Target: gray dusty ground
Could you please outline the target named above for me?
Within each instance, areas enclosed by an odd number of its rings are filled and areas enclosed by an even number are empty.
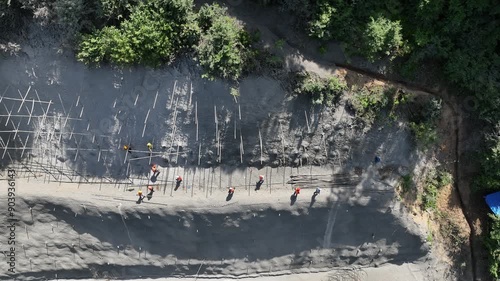
[[[425,226],[416,225],[395,197],[394,188],[400,175],[414,169],[420,160],[414,150],[408,129],[399,122],[377,123],[371,127],[360,126],[344,107],[345,99],[336,108],[312,107],[306,100],[290,95],[280,82],[267,77],[247,77],[240,84],[240,98],[232,98],[227,84],[199,79],[200,71],[193,63],[180,62],[173,67],[153,71],[146,69],[89,69],[75,62],[71,54],[60,54],[54,44],[42,36],[23,47],[23,56],[0,61],[1,123],[2,149],[3,161],[19,171],[16,194],[17,214],[21,219],[16,232],[19,279],[68,278],[112,278],[169,277],[237,278],[324,272],[317,275],[305,275],[307,280],[326,280],[332,268],[364,268],[368,280],[443,280],[449,279],[447,267],[428,249]],[[158,189],[150,200],[137,205],[135,193],[149,184]],[[149,163],[159,163],[161,174],[156,178],[150,178]],[[298,186],[304,189],[295,203],[290,201],[291,189]],[[259,191],[254,190],[258,174],[265,174],[266,181]],[[174,186],[174,175],[183,175],[184,181],[177,191]],[[133,144],[134,152],[128,155],[120,147],[127,143]],[[323,187],[322,193],[312,202],[312,188]],[[226,198],[228,186],[237,186],[234,198]],[[145,146],[149,140],[154,144],[154,153],[150,158]],[[2,263],[1,279],[8,280],[6,263]],[[1,228],[2,248],[6,243],[6,230]],[[383,161],[374,167],[374,155],[380,155]],[[393,279],[379,279],[389,271]],[[0,201],[7,202],[4,194],[0,194]]]
[[[17,214],[22,218],[17,233],[18,270],[23,280],[46,277],[71,278],[80,277],[112,277],[116,278],[181,276],[220,277],[270,276],[294,273],[327,272],[334,268],[369,268],[394,264],[395,277],[402,273],[409,280],[442,280],[444,272],[442,266],[429,252],[429,247],[423,238],[425,230],[413,222],[402,205],[394,197],[395,176],[380,180],[378,167],[372,165],[357,184],[324,188],[319,196],[312,200],[312,189],[304,189],[292,205],[290,187],[280,181],[283,171],[286,178],[302,177],[314,184],[336,179],[326,169],[314,168],[312,178],[309,169],[267,169],[275,182],[265,184],[257,191],[245,182],[251,175],[239,172],[228,173],[217,170],[198,170],[191,182],[197,182],[208,174],[221,175],[213,183],[189,188],[184,185],[175,192],[170,188],[155,192],[150,200],[137,205],[135,192],[124,191],[124,187],[104,185],[100,189],[95,185],[53,184],[49,193],[41,194],[40,188],[49,188],[39,180],[17,180]],[[228,201],[226,187],[229,181],[237,187],[234,196]],[[434,269],[427,272],[427,266]]]

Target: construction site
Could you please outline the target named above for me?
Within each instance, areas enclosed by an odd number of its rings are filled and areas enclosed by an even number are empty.
[[[295,280],[469,280],[470,262],[459,273],[429,239],[429,223],[415,218],[415,213],[404,205],[396,190],[402,177],[411,173],[418,176],[433,159],[419,152],[405,121],[376,120],[372,125],[359,122],[347,105],[348,94],[333,106],[312,105],[306,97],[294,95],[282,82],[268,76],[248,76],[238,84],[238,95],[231,95],[231,85],[225,82],[202,79],[199,65],[182,60],[162,69],[104,67],[94,70],[78,63],[69,55],[60,55],[49,43],[24,47],[24,55],[3,60],[0,65],[0,145],[2,186],[16,186],[12,195],[5,187],[0,195],[3,225],[9,225],[15,217],[15,232],[7,228],[0,230],[0,249],[5,256],[0,273],[0,280],[110,280],[154,279],[161,280]],[[349,74],[369,83],[385,83],[359,74]],[[346,71],[332,66],[329,72],[344,76]],[[11,252],[15,253],[15,274],[10,270]],[[10,250],[9,234],[15,235],[15,251]],[[138,190],[149,195],[138,201]],[[152,177],[151,166],[156,165],[157,173]],[[292,196],[298,186],[302,192]],[[413,92],[425,98],[427,93]],[[228,196],[230,186],[235,192]]]

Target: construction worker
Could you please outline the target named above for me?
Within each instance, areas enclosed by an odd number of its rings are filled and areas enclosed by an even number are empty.
[[[182,181],[183,180],[181,176],[177,175],[179,176],[176,176],[175,181],[176,179],[176,183],[180,185],[180,184]]]
[[[149,151],[152,152],[153,146],[149,141],[147,144],[147,146]]]
[[[132,152],[132,148],[131,145],[124,145],[123,148],[124,150],[130,153]]]
[[[318,187],[317,187],[314,193],[315,196],[319,195],[321,191],[322,190]]]
[[[259,176],[259,180],[256,184],[256,186],[255,191],[260,190],[261,187],[264,181],[264,176],[262,175]]]
[[[230,187],[228,191],[228,194],[232,195],[233,193],[234,195],[235,188],[234,187]]]
[[[144,198],[144,194],[143,196],[142,190],[139,190],[137,194],[139,197],[139,201],[142,201]]]
[[[176,179],[175,191],[180,187],[182,181],[182,177],[180,176],[176,176],[175,181]]]
[[[295,197],[299,195],[300,193],[300,188],[299,187],[295,188],[295,190],[293,196],[295,196]]]
[[[152,196],[152,195],[154,191],[153,186],[148,186],[148,190],[149,190],[148,196]]]
[[[158,169],[158,166],[155,164],[153,164],[151,169],[153,174],[153,177],[157,177],[160,173]]]

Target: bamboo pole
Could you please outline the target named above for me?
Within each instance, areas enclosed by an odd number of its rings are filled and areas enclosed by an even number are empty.
[[[10,87],[10,84],[8,84],[5,89],[1,97],[0,98],[0,102],[2,102],[2,99],[3,101],[5,95],[7,91]]]
[[[262,166],[263,160],[263,149],[262,138],[260,128],[259,129],[259,134],[260,150],[260,162]]]
[[[196,132],[196,141],[198,141],[199,137],[199,129],[198,131],[199,126],[198,121],[197,106],[197,100],[195,103],[195,116]]]
[[[60,95],[60,93],[58,93],[58,96],[62,106],[64,114],[66,114],[66,112],[62,99]]]
[[[25,101],[27,96],[29,93],[31,89],[31,85],[30,85],[24,97],[22,95],[20,91],[19,90],[18,88],[18,92],[22,98],[22,101],[19,107],[17,112],[19,113]]]
[[[28,125],[30,124],[32,116],[34,109],[34,99],[32,99],[32,103],[31,110],[29,116],[29,118],[27,124]]]
[[[144,137],[145,132],[147,124],[148,116],[149,118],[150,109],[148,109],[148,111],[144,121],[144,125],[142,133],[142,137]]]
[[[172,109],[172,107],[175,95],[177,80],[175,80],[172,92],[170,105],[170,109]]]
[[[200,166],[201,162],[201,143],[199,143],[199,147],[198,160],[198,166]]]
[[[155,97],[153,107],[154,110],[156,105],[158,95],[159,93],[159,91],[157,91]]]
[[[310,133],[310,127],[308,118],[307,111],[304,111],[306,121],[308,133]]]

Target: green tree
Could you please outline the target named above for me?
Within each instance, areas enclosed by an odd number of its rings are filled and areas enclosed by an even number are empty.
[[[480,175],[476,178],[475,183],[475,188],[481,190],[496,191],[500,191],[500,137],[497,136],[496,138],[490,138],[490,148],[486,152],[481,158],[481,170]],[[498,129],[496,133],[500,133],[500,125]]]
[[[491,224],[490,231],[486,240],[485,244],[488,250],[490,263],[489,267],[490,273],[496,279],[500,278],[500,217],[490,214]]]
[[[295,91],[298,94],[302,94],[311,97],[313,104],[322,104],[331,105],[337,101],[343,91],[347,89],[347,85],[345,81],[340,79],[336,76],[332,76],[327,79],[322,78],[306,73],[305,75],[301,75],[298,77],[297,84]]]
[[[197,40],[199,31],[196,25],[196,18],[192,12],[193,2],[186,0],[152,0],[140,4],[132,9],[129,19],[122,21],[119,27],[108,26],[90,35],[83,35],[77,57],[81,61],[88,64],[98,64],[102,61],[120,64],[143,64],[156,67],[163,63],[168,63],[173,60],[175,56],[182,51],[190,48]]]
[[[203,76],[212,79],[219,77],[226,79],[231,79],[236,80],[241,76],[248,53],[247,47],[245,44],[246,33],[236,20],[226,15],[221,16],[216,13],[207,12],[210,11],[221,11],[217,8],[205,8],[206,12],[200,18],[208,29],[201,36],[200,44],[197,48],[198,57],[201,65],[205,68],[206,72]],[[208,20],[207,14],[217,15],[217,17]]]
[[[204,4],[200,9],[198,13],[198,20],[199,26],[204,32],[208,30],[213,24],[214,20],[224,16],[227,16],[227,8],[223,7],[222,7],[216,3],[210,5],[208,4]]]
[[[363,39],[362,44],[362,54],[366,56],[369,60],[373,61],[378,58],[382,54],[392,58],[404,54],[406,51],[406,47],[403,38],[401,25],[399,21],[392,21],[383,17],[372,18],[372,17],[367,25],[366,29],[362,36]]]
[[[84,4],[83,0],[56,0],[54,6],[54,7],[59,23],[65,27],[65,30],[69,36],[73,36],[79,32],[81,27],[81,22],[84,10]]]

